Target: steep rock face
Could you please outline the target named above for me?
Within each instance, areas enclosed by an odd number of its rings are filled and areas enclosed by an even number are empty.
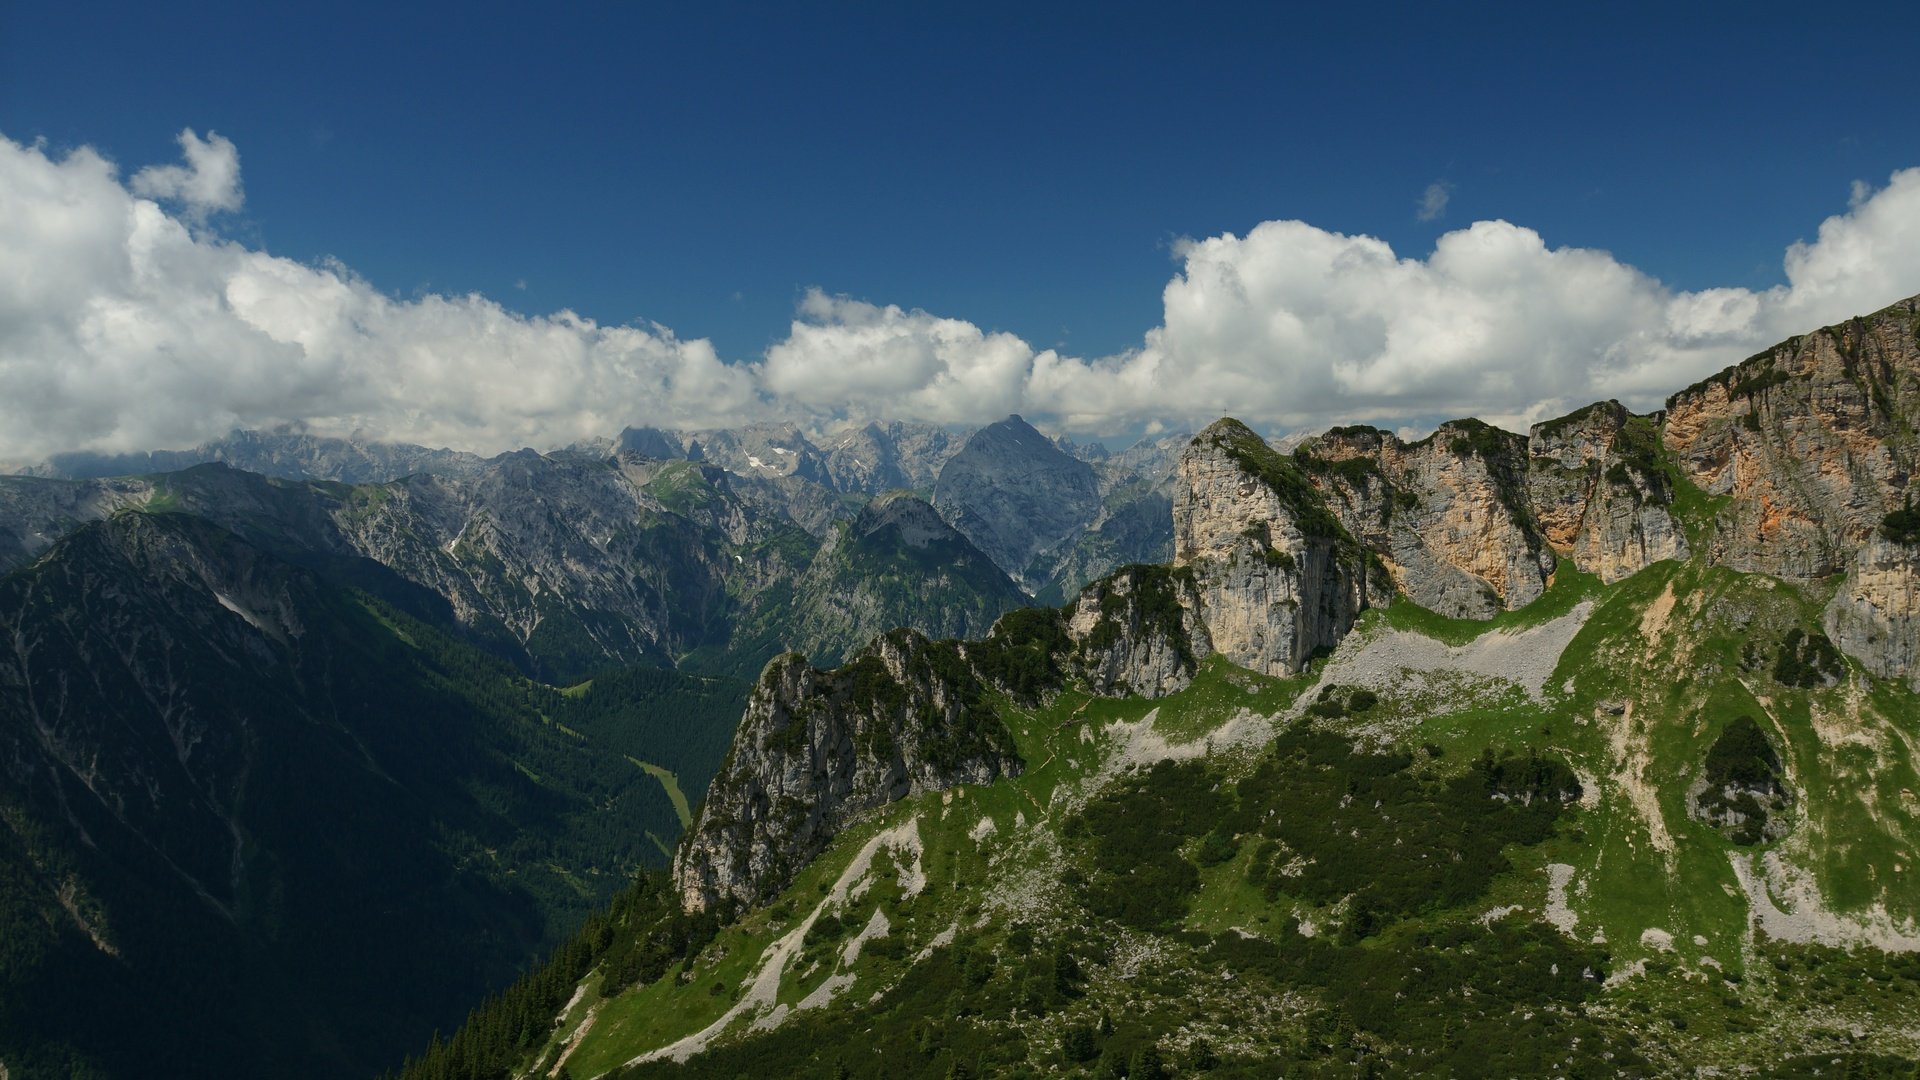
[[[942,519],[928,503],[907,495],[883,496],[868,504],[853,521],[834,532],[792,589],[779,594],[792,602],[760,616],[784,628],[785,645],[831,665],[878,635],[894,627],[909,626],[937,639],[982,637],[1002,614],[1026,603],[1025,595],[996,565]]]
[[[1732,496],[1717,517],[1710,559],[1736,569],[1805,581],[1842,571],[1866,544],[1886,514],[1900,505],[1917,460],[1914,429],[1920,407],[1920,299],[1909,299],[1872,314],[1792,339],[1671,397],[1668,403],[1663,440],[1689,479],[1710,494]]]
[[[1070,540],[1100,513],[1101,499],[1093,467],[1069,455],[1018,416],[979,429],[941,469],[933,501],[944,517],[1022,586],[1032,589],[1045,586],[1032,571],[1035,557]]]
[[[1175,564],[1191,571],[1211,647],[1237,664],[1265,674],[1292,674],[1319,650],[1332,648],[1347,631],[1362,609],[1381,596],[1386,581],[1369,573],[1368,559],[1299,468],[1236,420],[1221,420],[1194,437],[1178,464],[1174,504]]]
[[[1532,427],[1528,445],[1528,493],[1541,530],[1556,549],[1570,554],[1576,566],[1611,584],[1655,562],[1689,557],[1687,541],[1671,515],[1672,487],[1658,463],[1659,437],[1654,418],[1632,416],[1619,402],[1608,401]]]
[[[1293,459],[1327,495],[1328,505],[1347,530],[1384,559],[1396,585],[1420,605],[1453,617],[1482,618],[1528,603],[1539,596],[1555,562],[1525,505],[1525,439],[1475,421],[1463,420],[1442,425],[1431,437],[1410,445],[1374,427],[1338,428],[1297,448]]]
[[[1128,566],[1087,587],[1064,613],[1064,631],[1073,644],[1071,668],[1091,691],[1100,695],[1162,697],[1190,685],[1200,660],[1214,652],[1211,634],[1201,616],[1204,600],[1194,570],[1153,565]]]
[[[953,643],[935,643],[912,631],[896,631],[876,640],[844,668],[821,672],[795,653],[778,657],[766,667],[752,695],[728,757],[676,855],[672,873],[684,907],[695,911],[726,903],[758,903],[778,891],[844,827],[862,813],[916,793],[1017,774],[1022,767],[1009,732],[985,700],[985,689]]]
[[[1892,679],[1903,679],[1920,691],[1920,548],[1876,536],[1866,545],[1823,615],[1826,633],[1840,649],[1859,660],[1873,674]]]

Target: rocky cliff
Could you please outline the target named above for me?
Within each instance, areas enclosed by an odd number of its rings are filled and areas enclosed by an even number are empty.
[[[1313,655],[1336,644],[1365,606],[1386,599],[1389,581],[1329,507],[1329,501],[1296,463],[1273,449],[1237,420],[1219,420],[1195,437],[1177,465],[1174,504],[1175,564],[1192,573],[1201,615],[1212,648],[1239,665],[1267,674],[1292,674]]]
[[[1710,559],[1736,569],[1804,581],[1844,572],[1847,576],[1826,611],[1825,622],[1834,640],[1876,675],[1920,681],[1920,563],[1911,544],[1886,536],[1887,519],[1907,505],[1913,473],[1920,459],[1920,297],[1789,340],[1670,398],[1662,437],[1687,478],[1711,495],[1726,497],[1714,517]]]
[[[1074,602],[1062,610],[1062,629],[1072,646],[1066,668],[1091,692],[1105,696],[1162,697],[1182,689],[1190,683],[1200,660],[1214,652],[1213,637],[1203,618],[1205,600],[1198,577],[1191,567],[1170,568],[1158,565],[1132,565],[1086,587]]]
[[[1549,544],[1570,555],[1576,567],[1611,583],[1661,560],[1684,560],[1690,553],[1685,537],[1672,515],[1673,486],[1661,464],[1657,418],[1635,416],[1611,400],[1532,427],[1528,444],[1527,488],[1533,512]]]
[[[776,892],[840,830],[866,811],[917,793],[1019,773],[1022,765],[1008,730],[985,699],[986,690],[954,642],[934,642],[904,629],[882,636],[841,669],[822,672],[796,653],[779,656],[767,666],[753,692],[729,754],[675,857],[673,875],[684,907],[700,911],[723,903],[757,903]]]
[[[1716,517],[1711,559],[1737,569],[1805,581],[1845,570],[1892,510],[1899,509],[1916,462],[1915,424],[1920,410],[1920,300],[1907,300],[1870,315],[1796,337],[1669,398],[1663,439],[1688,479],[1711,495],[1730,497]]]

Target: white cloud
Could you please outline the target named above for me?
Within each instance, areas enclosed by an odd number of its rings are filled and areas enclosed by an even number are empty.
[[[765,388],[780,401],[807,411],[849,419],[911,418],[941,423],[963,423],[999,417],[1020,408],[1035,353],[1024,341],[1008,333],[986,333],[972,323],[889,306],[881,307],[814,289],[806,294],[787,338],[771,347],[757,370]]]
[[[148,198],[178,202],[192,218],[203,221],[213,211],[237,211],[243,204],[238,151],[231,141],[211,131],[204,141],[189,127],[176,136],[185,160],[185,165],[148,166],[134,175],[129,186],[134,193]]]
[[[303,422],[319,433],[352,434],[480,450],[554,446],[640,422],[676,427],[721,423],[758,415],[764,405],[748,370],[722,363],[706,340],[682,340],[663,327],[604,326],[567,312],[527,318],[478,295],[394,300],[339,265],[309,266],[200,234],[121,184],[111,165],[87,148],[55,161],[42,148],[0,140],[0,347],[0,460],[24,460],[62,450],[119,451],[191,445],[235,428]],[[217,137],[204,144],[183,136],[190,167],[135,186],[173,192],[184,206],[238,205],[238,176],[208,182],[232,156]],[[212,149],[195,162],[193,145]]]
[[[1535,231],[1500,221],[1483,221],[1442,235],[1428,259],[1401,258],[1381,239],[1331,233],[1297,221],[1263,223],[1244,236],[1223,235],[1181,246],[1182,271],[1164,289],[1164,320],[1133,354],[1035,365],[1027,409],[1060,415],[1069,427],[1096,431],[1172,416],[1197,424],[1226,411],[1268,428],[1314,427],[1368,420],[1388,426],[1471,414],[1515,427],[1600,399],[1616,397],[1639,409],[1656,407],[1667,394],[1787,336],[1873,310],[1920,290],[1920,169],[1908,169],[1877,192],[1856,192],[1848,210],[1822,223],[1816,241],[1793,244],[1784,257],[1788,285],[1762,291],[1732,288],[1680,293],[1600,250],[1549,247]]]
[[[1514,427],[1609,396],[1639,408],[1778,339],[1877,308],[1920,289],[1920,168],[1894,174],[1883,188],[1857,187],[1845,209],[1784,253],[1785,286],[1680,292],[1598,250],[1552,247],[1532,229],[1489,220],[1444,233],[1426,258],[1405,258],[1380,239],[1329,232],[1298,221],[1266,221],[1246,233],[1182,242],[1159,323],[1135,349],[1109,357],[1071,358],[967,321],[810,290],[786,337],[760,357],[724,363],[707,341],[683,339],[662,326],[605,326],[568,312],[525,317],[479,295],[391,298],[338,264],[306,265],[229,242],[203,229],[206,214],[242,205],[237,151],[225,138],[181,135],[185,165],[143,169],[125,183],[99,154],[84,148],[62,158],[0,137],[0,435],[0,460],[22,460],[64,450],[131,450],[190,445],[236,428],[304,422],[310,429],[480,450],[552,446],[638,424],[685,428],[765,419],[899,418],[971,425],[1016,411],[1075,433],[1115,433],[1234,415],[1271,431],[1367,420],[1397,429],[1469,414]]]
[[[1441,180],[1428,185],[1420,198],[1416,218],[1424,222],[1438,219],[1444,215],[1450,200],[1453,185],[1449,182]]]

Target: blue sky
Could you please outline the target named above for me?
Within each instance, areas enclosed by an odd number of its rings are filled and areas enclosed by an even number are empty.
[[[529,317],[570,309],[602,326],[657,322],[684,339],[708,338],[721,361],[752,364],[784,340],[809,291],[949,318],[1084,360],[1137,351],[1170,317],[1161,295],[1186,258],[1182,239],[1246,235],[1263,221],[1299,220],[1331,233],[1380,238],[1401,258],[1427,259],[1441,235],[1485,219],[1533,229],[1549,248],[1601,249],[1673,292],[1782,286],[1784,250],[1848,208],[1854,181],[1878,187],[1920,160],[1920,88],[1906,15],[1792,6],[1442,6],[1337,11],[1265,5],[937,6],[879,5],[464,5],[412,9],[340,3],[292,14],[268,5],[9,4],[0,9],[0,134],[53,160],[88,146],[129,174],[180,159],[179,132],[218,133],[238,149],[245,205],[207,220],[225,240],[311,266],[331,258],[390,298],[478,293]],[[1431,186],[1447,197],[1421,219]]]

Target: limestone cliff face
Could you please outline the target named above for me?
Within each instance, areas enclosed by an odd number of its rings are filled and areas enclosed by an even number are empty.
[[[1737,569],[1805,581],[1845,571],[1845,580],[1824,615],[1834,642],[1876,674],[1920,683],[1920,573],[1916,549],[1880,534],[1887,515],[1905,505],[1920,454],[1920,298],[1911,298],[1874,313],[1788,340],[1669,399],[1664,441],[1688,477],[1710,494],[1730,497],[1715,518],[1709,559]]]
[[[1220,420],[1196,436],[1178,462],[1174,504],[1175,565],[1191,573],[1210,646],[1237,664],[1265,674],[1292,674],[1319,650],[1331,648],[1346,633],[1361,610],[1382,595],[1387,582],[1369,572],[1369,560],[1300,469],[1236,420]]]
[[[1634,416],[1616,401],[1595,404],[1561,419],[1533,425],[1528,442],[1528,496],[1543,535],[1556,549],[1570,554],[1576,567],[1611,584],[1658,561],[1689,558],[1689,546],[1671,514],[1672,487],[1658,463],[1658,434],[1655,418]]]
[[[1914,424],[1920,409],[1920,297],[1856,319],[1789,340],[1670,398],[1663,439],[1688,478],[1710,494],[1732,497],[1716,518],[1711,560],[1738,569],[1805,581],[1846,570],[1888,512],[1899,507],[1916,464]]]
[[[1294,458],[1328,494],[1328,504],[1349,532],[1384,558],[1396,585],[1417,603],[1451,617],[1482,618],[1529,603],[1542,593],[1556,560],[1536,525],[1526,499],[1526,439],[1476,421],[1462,420],[1442,425],[1432,436],[1411,444],[1373,428],[1337,429],[1300,447]]]
[[[1920,547],[1895,543],[1883,537],[1874,537],[1856,559],[1843,584],[1824,612],[1824,630],[1840,649],[1860,661],[1867,670],[1884,678],[1903,679],[1920,691]]]
[[[685,908],[700,911],[719,904],[753,904],[772,896],[840,830],[865,812],[917,793],[1016,774],[1023,768],[1009,732],[985,699],[985,688],[953,642],[934,643],[914,632],[899,629],[877,639],[848,664],[834,671],[818,671],[797,654],[784,654],[767,665],[751,697],[734,742],[674,860],[673,877]]]

